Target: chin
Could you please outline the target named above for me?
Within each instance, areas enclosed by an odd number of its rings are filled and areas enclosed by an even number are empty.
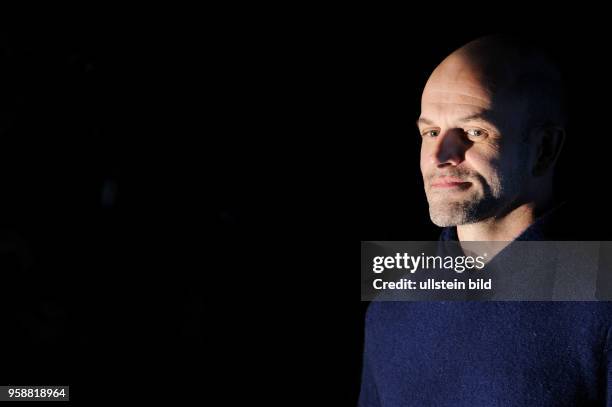
[[[436,226],[441,227],[451,227],[456,226],[461,224],[463,223],[451,216],[445,215],[447,216],[434,215],[430,213],[430,218],[433,224],[434,223]]]
[[[429,212],[431,221],[438,227],[451,227],[473,223],[477,220],[470,213],[469,206],[464,203],[454,202],[453,203],[443,204],[439,203],[435,205],[430,205]]]

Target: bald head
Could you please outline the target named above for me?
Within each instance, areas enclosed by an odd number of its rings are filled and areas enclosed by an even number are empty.
[[[422,137],[421,164],[432,220],[440,226],[447,226],[474,223],[498,215],[528,201],[544,199],[538,195],[550,193],[552,168],[561,147],[565,117],[560,72],[544,55],[533,47],[516,40],[491,36],[472,41],[454,52],[441,62],[429,78],[422,95],[421,112],[418,124]]]
[[[521,40],[500,36],[488,36],[472,41],[452,53],[434,70],[427,83],[423,93],[424,97],[430,93],[443,91],[452,82],[456,85],[462,85],[469,87],[468,94],[472,96],[481,97],[499,106],[512,105],[519,110],[523,110],[524,127],[536,126],[544,123],[565,126],[566,122],[565,100],[561,75],[556,65],[538,48]]]

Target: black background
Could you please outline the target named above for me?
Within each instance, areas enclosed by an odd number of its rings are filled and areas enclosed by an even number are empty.
[[[14,385],[70,385],[72,403],[88,405],[103,400],[169,397],[171,384],[199,380],[190,373],[203,364],[205,292],[201,270],[186,258],[199,244],[185,238],[192,233],[200,243],[197,213],[193,211],[194,149],[186,147],[185,139],[202,133],[186,124],[184,118],[197,108],[185,101],[194,85],[189,58],[176,38],[187,34],[177,26],[169,35],[167,26],[139,24],[126,16],[126,21],[107,20],[100,24],[87,17],[77,18],[70,23],[32,24],[6,30],[0,35],[2,125],[0,171],[0,262],[2,270],[2,383]]]
[[[0,252],[5,278],[3,301],[6,355],[2,382],[13,384],[71,384],[72,400],[85,402],[118,397],[169,398],[173,396],[203,400],[209,404],[242,405],[259,400],[284,404],[355,405],[359,388],[365,303],[360,302],[357,272],[359,240],[429,240],[438,238],[439,230],[430,223],[419,169],[419,138],[415,126],[422,88],[434,67],[453,50],[479,35],[530,28],[534,40],[543,42],[558,59],[569,84],[571,116],[565,150],[559,165],[558,195],[573,202],[577,214],[567,228],[579,238],[604,239],[607,235],[609,80],[605,26],[584,18],[580,24],[533,24],[522,19],[508,29],[481,19],[429,19],[419,12],[398,19],[340,12],[310,14],[286,10],[241,9],[226,13],[217,21],[214,12],[202,19],[126,17],[125,21],[97,23],[82,19],[80,24],[8,31],[3,38],[3,107],[6,117],[0,152],[2,242],[10,248]],[[116,187],[116,200],[109,206],[100,197],[109,184]],[[114,389],[100,392],[100,382]]]

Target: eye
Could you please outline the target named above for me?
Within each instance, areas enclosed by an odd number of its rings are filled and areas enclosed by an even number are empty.
[[[487,136],[487,132],[481,129],[468,129],[466,132],[467,135],[474,138],[484,138]]]
[[[423,137],[436,137],[439,135],[439,131],[437,130],[428,130],[423,133],[422,134]]]

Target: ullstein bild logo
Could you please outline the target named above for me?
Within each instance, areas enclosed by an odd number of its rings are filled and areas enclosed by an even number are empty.
[[[387,282],[380,279],[375,279],[373,282],[374,289],[379,290],[414,290],[418,289],[423,290],[465,290],[466,288],[472,290],[488,290],[492,288],[492,283],[491,279],[470,279],[466,282],[453,279],[453,281],[430,279],[423,281],[419,281],[417,287],[417,281],[402,279],[396,282]]]

